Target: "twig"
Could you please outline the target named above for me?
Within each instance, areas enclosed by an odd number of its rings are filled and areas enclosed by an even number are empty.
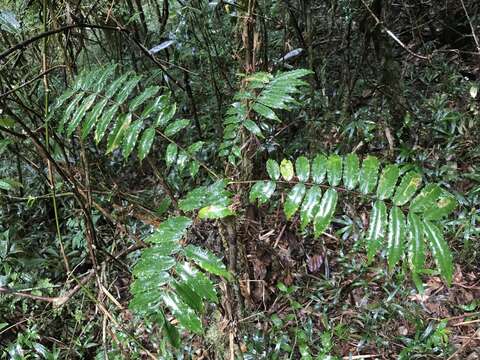
[[[480,54],[480,42],[475,32],[475,30],[470,17],[466,8],[463,0],[460,0],[462,6],[468,21],[469,25],[471,29],[472,35],[476,45],[478,53],[479,56]]]

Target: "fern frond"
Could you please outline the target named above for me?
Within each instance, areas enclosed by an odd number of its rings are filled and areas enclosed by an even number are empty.
[[[393,270],[407,249],[410,267],[415,277],[422,272],[425,260],[424,248],[424,236],[427,238],[440,273],[450,284],[453,272],[452,260],[448,246],[439,229],[432,221],[439,220],[452,212],[457,204],[454,196],[436,184],[428,184],[422,189],[422,176],[413,170],[401,175],[398,165],[386,165],[379,174],[380,163],[375,156],[366,156],[360,168],[360,160],[356,154],[348,154],[345,158],[333,153],[327,157],[319,153],[312,161],[303,156],[296,159],[295,168],[291,160],[283,159],[279,165],[275,160],[269,159],[266,164],[266,169],[271,181],[258,181],[252,187],[250,193],[250,201],[264,204],[274,195],[275,190],[288,188],[283,206],[286,219],[291,220],[296,213],[300,211],[300,226],[303,231],[312,223],[314,236],[318,238],[330,225],[336,210],[339,192],[344,192],[372,200],[372,210],[370,216],[369,227],[365,235],[368,262],[371,262],[386,241],[386,252],[389,269]],[[321,188],[325,189],[323,196]],[[343,182],[343,187],[338,186]]]
[[[97,145],[107,136],[107,145],[106,154],[121,148],[124,158],[128,158],[136,147],[139,160],[143,160],[150,151],[157,131],[162,131],[166,137],[173,137],[190,125],[189,121],[184,119],[172,121],[176,112],[176,104],[170,100],[170,94],[165,92],[158,86],[149,86],[140,92],[136,90],[144,78],[132,72],[127,72],[117,77],[113,77],[118,66],[112,65],[97,70],[82,72],[77,78],[73,86],[58,98],[51,113],[60,118],[58,125],[58,132],[65,131],[70,137],[79,127],[81,136],[84,140],[93,132]]]
[[[311,73],[311,70],[299,69],[274,75],[266,73],[260,72],[251,75],[245,79],[246,88],[234,95],[236,100],[227,111],[224,121],[224,130],[223,141],[220,147],[219,154],[221,156],[227,157],[230,163],[235,164],[236,159],[240,158],[241,151],[239,146],[241,129],[243,129],[260,138],[265,137],[262,131],[266,123],[262,120],[268,120],[277,122],[281,121],[275,111],[278,110],[284,110],[289,111],[297,102],[294,97],[295,94],[299,93],[302,86],[308,85],[302,78]],[[250,116],[251,112],[255,113],[260,121],[257,121]]]

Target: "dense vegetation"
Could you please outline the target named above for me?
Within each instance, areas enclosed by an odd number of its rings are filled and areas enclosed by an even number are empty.
[[[201,2],[197,0],[53,1],[0,0],[0,359],[480,359],[480,345],[480,4],[474,0],[417,1],[363,0],[250,0]]]

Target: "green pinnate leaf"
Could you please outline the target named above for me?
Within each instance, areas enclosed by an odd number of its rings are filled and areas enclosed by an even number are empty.
[[[165,155],[165,160],[167,167],[171,166],[175,161],[177,157],[178,149],[177,145],[173,143],[170,143],[167,147]]]
[[[342,178],[342,157],[336,154],[333,154],[328,157],[327,162],[327,175],[328,183],[332,186],[337,186],[339,185]]]
[[[408,256],[409,265],[411,270],[413,274],[419,274],[424,270],[425,256],[424,231],[423,224],[420,218],[414,213],[410,211],[407,218]]]
[[[198,215],[200,219],[218,219],[234,215],[234,213],[229,207],[222,205],[210,205],[200,209]]]
[[[432,206],[431,206],[425,211],[424,218],[427,220],[439,220],[444,217],[450,214],[457,206],[457,202],[454,196],[450,193],[442,189],[441,195],[437,199]]]
[[[383,169],[378,185],[377,192],[377,196],[380,200],[389,199],[393,195],[395,188],[400,172],[398,166],[394,165],[388,165]]]
[[[362,163],[362,167],[360,172],[359,181],[359,189],[361,193],[366,194],[371,193],[375,189],[377,182],[378,172],[379,166],[379,162],[377,158],[373,156],[367,156]]]
[[[143,125],[143,123],[141,120],[137,120],[131,125],[126,133],[125,137],[122,144],[123,156],[127,159],[133,150],[137,142],[137,140]]]
[[[108,98],[104,98],[96,104],[93,108],[87,115],[84,123],[82,128],[81,135],[82,139],[85,139],[99,120],[100,116],[108,102]]]
[[[199,247],[192,245],[188,245],[184,250],[186,257],[196,263],[199,267],[208,272],[216,275],[221,276],[229,280],[233,277],[227,270],[221,260],[208,250],[199,248]]]
[[[97,144],[101,141],[105,134],[108,127],[108,126],[116,114],[119,108],[119,105],[114,105],[101,115],[101,117],[96,126],[95,133],[95,140]]]
[[[160,127],[162,128],[166,126],[174,116],[176,112],[177,106],[176,108],[176,103],[169,103],[171,104],[166,104],[164,108],[162,108],[159,114],[155,123],[155,127]]]
[[[387,211],[385,203],[381,200],[377,200],[372,207],[372,211],[369,222],[369,227],[366,238],[367,244],[367,255],[368,263],[371,263],[375,255],[380,248],[385,238],[385,233],[387,222]]]
[[[165,128],[164,133],[165,135],[169,137],[173,136],[183,129],[187,127],[190,123],[190,120],[186,119],[180,119],[182,120],[177,120],[171,123]]]
[[[107,154],[113,151],[120,146],[130,126],[132,118],[131,114],[124,114],[118,121],[108,138],[106,154]]]
[[[313,159],[312,164],[311,172],[312,174],[312,179],[315,184],[322,184],[325,178],[325,177],[327,170],[327,159],[324,155],[320,154],[319,154]]]
[[[198,334],[202,333],[202,325],[199,317],[192,308],[191,308],[182,300],[179,297],[175,292],[170,292],[168,293],[163,293],[162,298],[163,302],[169,307],[173,315],[184,328],[188,330]]]
[[[421,175],[415,172],[411,171],[404,176],[403,177],[397,189],[393,198],[394,205],[401,206],[407,203],[412,197],[421,185],[422,181]]]
[[[453,258],[450,250],[447,243],[444,238],[441,230],[435,225],[428,220],[424,220],[423,224],[424,226],[425,235],[430,245],[432,252],[433,257],[441,274],[444,278],[449,286],[452,281],[454,268],[453,265]]]
[[[154,140],[155,134],[155,128],[151,127],[144,131],[138,145],[138,156],[141,161],[146,158],[146,157],[150,151],[152,145]]]
[[[130,112],[134,112],[146,101],[154,96],[159,91],[160,87],[158,86],[151,86],[145,89],[145,90],[130,101],[129,106],[129,110]]]
[[[192,289],[203,299],[216,303],[218,302],[218,298],[215,290],[214,285],[210,279],[201,272],[194,268],[187,262],[182,264],[177,265],[176,270],[179,276],[184,282],[189,284]]]
[[[275,191],[276,187],[276,183],[273,181],[257,181],[252,187],[250,191],[249,198],[250,203],[254,203],[258,200],[258,204],[264,204],[268,202],[268,201]]]
[[[280,164],[280,172],[282,176],[285,181],[290,181],[293,179],[294,175],[294,171],[293,164],[290,160],[286,159],[283,159]]]
[[[330,187],[324,194],[320,203],[318,206],[318,210],[315,216],[313,221],[314,227],[314,235],[316,239],[326,230],[330,223],[334,215],[338,198],[338,194],[336,190]]]
[[[389,270],[392,271],[400,259],[404,252],[405,240],[405,217],[401,209],[395,206],[390,210],[390,216],[388,225],[387,248],[387,259]]]
[[[296,213],[302,201],[305,194],[306,189],[304,184],[298,183],[292,189],[287,196],[284,206],[284,210],[287,220],[290,220],[292,216]]]
[[[182,301],[195,311],[199,313],[203,312],[204,308],[202,300],[198,294],[193,290],[189,283],[185,282],[175,282],[177,281],[171,283],[176,293]]]
[[[165,221],[161,223],[156,233],[152,235],[145,240],[148,243],[153,243],[158,244],[164,242],[178,242],[184,235],[187,229],[191,226],[192,222],[190,218],[183,216],[179,216],[175,217],[172,217]]]
[[[344,171],[343,176],[343,180],[345,187],[349,190],[353,190],[357,185],[359,178],[359,159],[357,155],[353,153],[354,154],[348,154],[345,158]]]
[[[96,94],[91,94],[84,99],[82,103],[77,109],[74,114],[71,120],[69,121],[67,129],[67,135],[70,136],[73,132],[79,125],[83,119],[87,111],[92,107],[94,103],[96,98]]]
[[[271,180],[277,181],[280,177],[280,167],[276,161],[272,159],[268,159],[266,165],[267,172]]]
[[[301,229],[304,230],[308,224],[312,222],[316,213],[317,213],[321,198],[322,193],[320,188],[317,186],[313,186],[308,190],[306,194],[300,211],[300,215]]]
[[[299,156],[301,157],[298,157],[295,163],[295,167],[297,176],[299,181],[302,182],[306,182],[309,180],[310,172],[310,164],[309,160],[305,157],[303,156]]]
[[[253,121],[249,119],[246,119],[243,123],[244,127],[250,132],[256,136],[261,137],[259,138],[264,138],[264,137],[259,126]]]
[[[435,184],[427,184],[420,192],[412,201],[409,208],[411,212],[419,213],[424,212],[435,205],[436,200],[439,198],[442,193],[442,190],[439,185]]]

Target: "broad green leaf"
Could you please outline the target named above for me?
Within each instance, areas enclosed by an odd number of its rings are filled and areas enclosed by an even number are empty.
[[[211,280],[201,272],[191,266],[188,262],[181,264],[176,265],[176,271],[179,276],[184,282],[188,283],[191,287],[202,299],[217,303],[218,299],[214,286]]]
[[[202,300],[192,288],[189,283],[185,282],[173,282],[172,285],[180,299],[192,309],[198,313],[202,313],[204,309]]]
[[[135,146],[140,132],[143,125],[143,123],[141,120],[137,120],[129,127],[122,145],[123,155],[127,160],[129,156],[133,150]]]
[[[317,186],[313,186],[308,190],[306,194],[300,211],[300,215],[301,229],[304,230],[308,224],[312,222],[316,213],[317,213],[321,198],[322,193],[320,188]]]
[[[151,147],[152,146],[155,134],[155,128],[151,127],[144,131],[138,145],[138,156],[140,160],[141,161],[146,158],[146,157],[150,151]]]
[[[302,156],[298,157],[295,163],[295,167],[297,176],[299,181],[302,182],[306,182],[309,180],[310,172],[310,165],[309,161],[306,157]]]
[[[349,190],[353,190],[357,185],[359,178],[359,157],[355,154],[348,154],[345,158],[344,171],[343,176],[343,180],[345,187]]]
[[[284,206],[284,210],[287,220],[290,220],[292,216],[296,213],[302,201],[305,194],[306,189],[304,184],[298,183],[292,189],[289,193],[286,199]]]
[[[394,165],[388,165],[383,169],[378,185],[377,192],[377,196],[380,200],[389,199],[393,195],[398,178],[400,173],[398,166]]]
[[[144,102],[152,97],[159,91],[160,87],[158,86],[151,86],[145,89],[145,90],[130,101],[129,106],[129,112],[135,112],[139,106],[143,104]]]
[[[314,235],[317,239],[325,230],[329,225],[333,217],[335,211],[338,198],[338,194],[336,190],[330,187],[324,194],[320,203],[318,206],[318,210],[314,218]]]
[[[96,94],[91,94],[83,100],[82,104],[78,107],[73,116],[71,120],[69,121],[67,129],[67,135],[70,136],[73,132],[80,124],[86,113],[93,105],[95,101],[96,97]]]
[[[263,134],[262,134],[261,130],[257,124],[253,121],[249,119],[246,119],[243,123],[244,127],[250,132],[256,136],[261,137],[259,138],[264,138]]]
[[[165,160],[167,167],[171,166],[175,161],[177,157],[178,149],[177,145],[173,143],[170,143],[167,147],[165,156]]]
[[[229,207],[221,205],[210,205],[200,209],[198,215],[200,219],[218,219],[233,215],[234,215],[234,213]]]
[[[377,182],[378,172],[379,166],[379,162],[377,158],[373,156],[368,156],[363,160],[362,167],[360,172],[359,181],[359,189],[361,193],[366,194],[371,193],[375,189]]]
[[[213,274],[224,277],[229,280],[232,278],[231,274],[227,271],[224,265],[219,258],[209,251],[198,247],[193,245],[188,245],[185,249],[185,256],[196,263],[200,267],[206,271]]]
[[[153,248],[149,251],[145,253],[143,253],[139,260],[136,264],[133,269],[133,275],[138,278],[153,276],[152,274],[158,274],[169,270],[175,266],[176,262],[174,258],[169,256],[166,256],[160,252]]]
[[[165,128],[164,133],[166,136],[170,137],[176,134],[190,124],[190,120],[186,119],[180,119],[182,120],[177,120],[171,123]]]
[[[81,100],[83,99],[84,93],[82,93],[84,92],[80,93],[71,100],[64,112],[64,114],[58,126],[58,130],[61,132],[63,131],[64,125],[70,121],[70,118],[72,114],[78,107]]]
[[[411,210],[408,215],[407,227],[408,235],[408,257],[409,263],[412,273],[417,274],[421,273],[424,268],[425,258],[424,233],[423,224],[418,216],[414,213]]]
[[[443,237],[442,231],[436,226],[426,219],[423,223],[426,237],[429,242],[430,246],[432,250],[432,254],[439,269],[441,274],[445,279],[448,285],[450,285],[452,281],[453,273],[454,269],[453,264],[453,258],[447,243]]]
[[[171,345],[176,348],[180,348],[181,342],[181,338],[179,332],[175,326],[165,319],[164,320],[164,321],[160,323],[163,324],[163,328]],[[162,315],[163,319],[164,318],[166,316]]]
[[[82,129],[81,135],[82,139],[85,139],[89,134],[98,121],[100,116],[108,102],[108,98],[104,98],[96,104],[93,108],[87,115],[84,123]]]
[[[457,205],[457,202],[454,196],[448,192],[442,189],[442,193],[441,194],[432,206],[428,208],[425,212],[424,217],[427,220],[438,220],[445,216],[449,215],[454,210]]]
[[[145,241],[149,243],[155,243],[157,244],[166,241],[171,241],[178,242],[182,238],[186,231],[189,226],[191,226],[192,222],[190,218],[183,216],[178,216],[172,217],[161,223],[156,233],[149,237]]]
[[[189,165],[189,173],[192,178],[194,178],[197,174],[200,168],[200,166],[199,162],[195,161],[191,161]]]
[[[249,201],[254,204],[258,198],[258,204],[264,204],[268,201],[275,191],[276,187],[276,183],[273,181],[258,181],[251,188],[249,196]]]
[[[112,82],[108,88],[105,93],[106,98],[111,98],[116,94],[118,90],[133,72],[127,72],[122,75]]]
[[[110,107],[107,111],[103,113],[96,127],[95,132],[95,141],[97,144],[101,141],[104,136],[108,126],[117,112],[119,108],[118,104],[114,106]]]
[[[6,128],[10,128],[14,127],[16,123],[15,120],[14,120],[10,118],[2,117],[4,118],[0,118],[0,126],[2,126]]]
[[[146,119],[155,112],[162,108],[162,107],[166,105],[167,101],[169,101],[169,96],[165,95],[164,95],[157,97],[149,102],[145,107],[140,116],[140,119],[144,120]]]
[[[113,151],[118,147],[119,147],[124,138],[125,135],[130,126],[132,118],[130,114],[126,114],[121,117],[118,121],[116,125],[108,137],[107,148],[106,152],[107,154]]]
[[[118,104],[123,104],[127,99],[133,90],[141,80],[141,76],[135,76],[126,82],[123,86],[118,92],[116,97],[115,98],[115,102]]]
[[[162,259],[158,259],[160,266],[156,266],[154,261],[148,264],[152,266],[149,268],[143,268],[141,271],[136,269],[135,274],[136,278],[130,288],[130,291],[135,297],[140,296],[145,296],[145,293],[150,292],[156,291],[160,290],[162,286],[168,283],[171,279],[170,273],[160,270],[159,269],[165,264],[161,263]],[[175,263],[174,259],[168,257],[170,264]]]
[[[266,165],[266,169],[270,179],[275,181],[279,179],[280,175],[280,167],[276,161],[272,159],[268,159]]]
[[[324,155],[320,154],[319,154],[313,159],[312,164],[311,172],[312,174],[312,179],[315,184],[322,184],[325,178],[326,173],[327,169],[327,159]]]
[[[442,190],[439,185],[435,184],[429,184],[424,187],[416,197],[411,202],[409,207],[410,211],[418,213],[420,212],[424,212],[428,209],[434,206],[436,201],[440,197]]]
[[[173,104],[167,104],[167,105],[160,113],[155,123],[155,126],[158,126],[162,128],[166,126],[168,123],[174,116],[176,112],[176,103],[171,103]]]
[[[390,210],[390,216],[388,225],[387,258],[388,265],[391,272],[400,259],[404,252],[405,240],[405,217],[401,209],[395,206]]]
[[[230,192],[225,189],[226,185],[227,184],[225,180],[220,180],[210,185],[198,187],[188,193],[187,196],[179,201],[179,208],[183,211],[191,211],[202,208],[209,205],[219,205],[226,206],[230,205]]]
[[[273,110],[266,106],[257,102],[255,102],[252,106],[252,108],[255,112],[264,117],[268,119],[273,120],[278,122],[282,122],[280,120]]]
[[[328,157],[327,162],[327,173],[328,183],[332,186],[337,186],[339,185],[342,178],[342,157],[336,154],[332,154]]]
[[[367,242],[367,255],[368,263],[371,263],[375,255],[380,248],[385,237],[385,233],[387,221],[387,211],[385,203],[382,201],[378,200],[373,204],[372,212],[370,218],[370,222],[366,240]]]
[[[166,306],[169,307],[173,315],[184,328],[195,333],[200,334],[202,331],[202,325],[200,319],[196,313],[186,304],[179,298],[177,294],[172,292],[162,294],[162,299]]]
[[[291,181],[293,179],[294,175],[294,170],[293,165],[291,161],[287,159],[283,159],[280,164],[280,172],[284,180],[289,181]]]
[[[422,181],[421,175],[412,171],[403,176],[401,181],[398,187],[393,198],[394,205],[401,206],[407,203],[412,197],[421,185]]]

